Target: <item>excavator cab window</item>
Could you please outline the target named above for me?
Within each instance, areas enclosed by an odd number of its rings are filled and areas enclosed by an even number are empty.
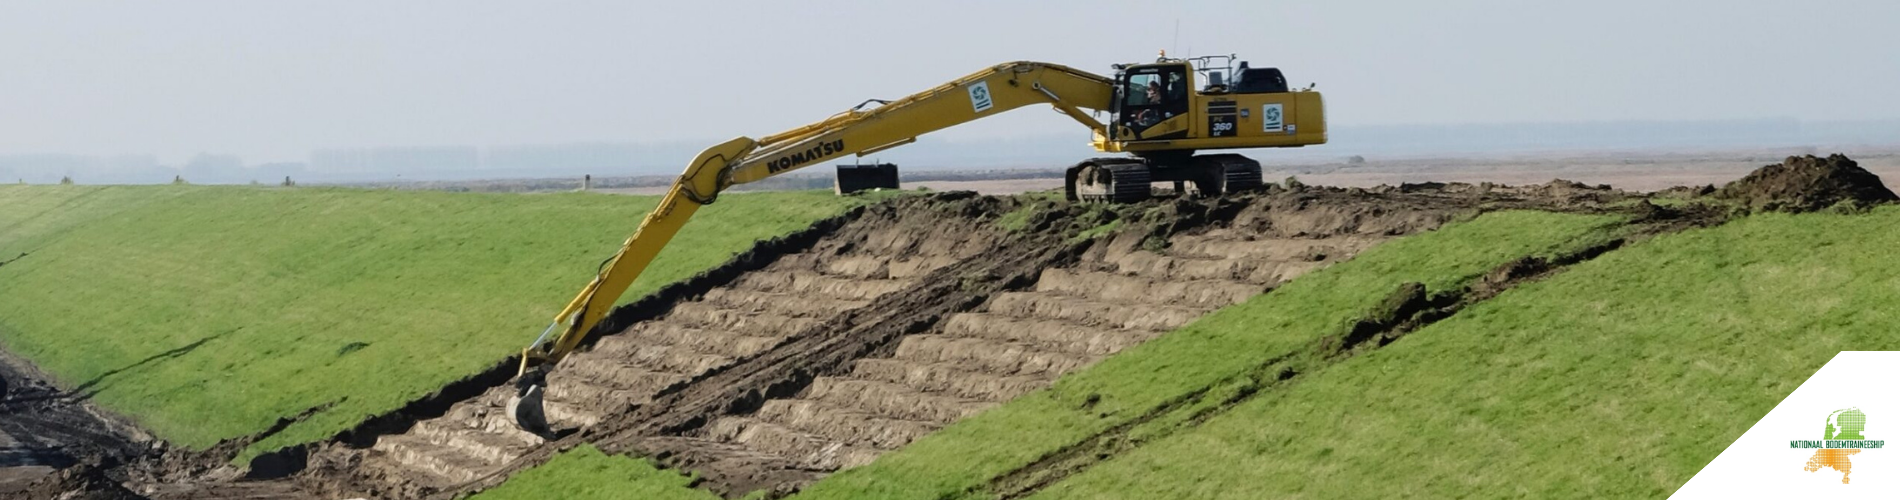
[[[1164,66],[1132,69],[1124,74],[1120,83],[1122,99],[1118,121],[1141,137],[1146,129],[1160,122],[1187,112],[1187,82],[1184,68]]]
[[[1160,75],[1145,74],[1131,76],[1128,81],[1128,87],[1130,91],[1126,93],[1126,106],[1144,106],[1160,104],[1159,96],[1166,94],[1159,93],[1162,86]]]

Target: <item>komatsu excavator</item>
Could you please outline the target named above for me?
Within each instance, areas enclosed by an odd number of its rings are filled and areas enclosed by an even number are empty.
[[[1173,182],[1177,193],[1210,196],[1256,188],[1263,184],[1260,163],[1238,154],[1195,154],[1203,150],[1307,146],[1327,142],[1322,96],[1311,89],[1291,90],[1277,68],[1250,68],[1230,55],[1179,59],[1163,55],[1153,63],[1114,65],[1114,77],[1106,77],[1060,65],[1035,62],[1014,62],[997,65],[896,101],[870,100],[824,120],[757,139],[741,137],[710,147],[696,157],[615,256],[603,263],[595,277],[524,351],[510,412],[524,429],[543,436],[552,436],[541,406],[546,373],[583,342],[628,287],[699,207],[715,202],[719,194],[732,185],[754,182],[848,155],[865,155],[914,142],[918,136],[1027,105],[1047,104],[1091,130],[1095,150],[1128,155],[1087,160],[1066,169],[1064,193],[1070,201],[1129,203],[1151,197],[1153,182]],[[1109,115],[1106,123],[1095,119],[1102,113]]]

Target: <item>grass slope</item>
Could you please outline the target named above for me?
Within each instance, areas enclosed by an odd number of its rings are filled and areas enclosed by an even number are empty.
[[[600,498],[656,500],[723,500],[719,496],[690,486],[693,479],[660,469],[645,461],[606,455],[590,445],[583,445],[562,454],[540,467],[522,472],[500,486],[479,495],[480,500],[522,500]]]
[[[795,498],[908,499],[955,498],[978,491],[991,478],[1105,429],[1127,422],[1168,401],[1210,386],[1325,335],[1372,307],[1402,283],[1419,280],[1435,290],[1454,288],[1505,262],[1525,255],[1554,253],[1605,237],[1618,218],[1527,212],[1502,212],[1380,245],[1348,261],[1299,278],[1277,290],[1206,316],[1183,328],[1062,379],[1053,388],[1033,393],[944,429],[864,467],[842,472],[818,483]],[[543,483],[524,474],[509,483],[523,488],[560,487],[552,482]],[[626,478],[626,487],[641,487],[642,476]],[[616,498],[613,494],[565,498]],[[1092,395],[1099,400],[1092,405],[1084,404]],[[639,462],[623,456],[609,459]]]
[[[1900,244],[1900,207],[1886,207],[1867,215],[1760,215],[1715,228],[1667,236],[1584,263],[1543,282],[1528,284],[1412,334],[1387,348],[1341,363],[1281,393],[1257,398],[1194,430],[1128,453],[1044,491],[1039,498],[1148,498],[1216,496],[1236,498],[1545,497],[1662,497],[1679,487],[1840,350],[1900,350],[1900,314],[1890,306],[1900,301],[1900,273],[1890,255]]]
[[[389,410],[488,365],[525,345],[624,239],[659,198],[584,194],[519,195],[367,190],[170,186],[128,187],[0,186],[0,262],[24,251],[31,255],[0,267],[0,346],[25,356],[108,407],[129,414],[162,437],[193,447],[263,430],[276,420],[329,402],[337,405],[259,446],[263,449],[325,437],[372,414]],[[816,191],[733,195],[703,210],[632,288],[627,301],[721,263],[757,240],[788,233],[860,202]]]

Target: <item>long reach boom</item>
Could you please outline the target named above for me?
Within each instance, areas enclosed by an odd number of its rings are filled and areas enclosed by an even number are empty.
[[[713,203],[721,192],[733,185],[754,182],[847,155],[863,155],[914,142],[918,136],[1027,105],[1047,104],[1091,129],[1099,138],[1107,133],[1106,126],[1084,110],[1108,111],[1114,99],[1114,82],[1109,78],[1060,65],[1034,62],[1012,62],[991,67],[937,87],[891,102],[872,100],[821,121],[757,139],[739,137],[706,149],[691,162],[660,202],[615,255],[601,266],[596,276],[556,316],[552,324],[522,352],[520,392],[510,410],[522,427],[537,434],[550,435],[541,405],[545,373],[576,348],[701,205]]]

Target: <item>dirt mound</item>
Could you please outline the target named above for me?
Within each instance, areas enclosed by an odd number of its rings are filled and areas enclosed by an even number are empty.
[[[1843,155],[1835,154],[1824,159],[1813,156],[1790,156],[1781,163],[1762,167],[1746,176],[1723,187],[1714,194],[1717,198],[1739,202],[1752,209],[1794,212],[1805,212],[1823,209],[1845,201],[1873,204],[1897,201],[1900,197],[1886,187],[1879,178]]]

